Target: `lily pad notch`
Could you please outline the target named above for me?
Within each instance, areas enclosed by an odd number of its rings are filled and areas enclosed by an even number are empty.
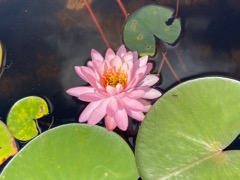
[[[40,97],[36,96],[29,96],[22,99],[21,99],[14,104],[10,110],[7,117],[7,125],[10,131],[15,138],[21,141],[27,141],[37,136],[39,132],[37,121],[38,119],[43,117],[51,112],[51,104],[44,99]]]
[[[217,77],[209,77],[207,78],[201,78],[185,82],[175,87],[166,93],[155,103],[143,122],[139,130],[136,145],[136,159],[139,169],[140,176],[144,179],[165,179],[169,178],[186,179],[238,179],[240,172],[240,150],[225,150],[239,134],[240,130],[240,116],[239,112],[240,106],[240,82],[232,79]]]

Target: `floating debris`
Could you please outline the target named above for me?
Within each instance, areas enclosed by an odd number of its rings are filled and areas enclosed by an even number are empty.
[[[78,10],[83,9],[85,6],[84,0],[68,0],[67,3],[66,7],[69,9],[73,9]],[[93,1],[94,0],[87,0],[87,1],[90,5]]]

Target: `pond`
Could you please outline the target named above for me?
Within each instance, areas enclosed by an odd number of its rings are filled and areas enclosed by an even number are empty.
[[[20,99],[29,96],[39,96],[49,100],[53,112],[40,120],[39,125],[44,131],[50,127],[54,127],[64,124],[78,122],[78,117],[87,103],[80,101],[65,92],[72,87],[86,85],[86,82],[78,77],[74,70],[74,66],[84,66],[90,58],[91,49],[95,49],[103,55],[109,46],[116,51],[123,42],[123,28],[126,21],[126,15],[130,14],[144,6],[151,4],[155,4],[176,9],[176,0],[124,0],[120,1],[110,0],[90,0],[86,1],[78,0],[10,0],[0,0],[0,40],[6,48],[6,62],[3,73],[0,78],[0,116],[2,121],[6,122],[7,114],[14,103]],[[197,77],[214,76],[223,76],[240,80],[240,8],[238,0],[182,0],[179,4],[177,16],[181,18],[182,28],[181,36],[174,46],[162,42],[157,40],[157,51],[155,56],[149,59],[155,64],[152,73],[160,72],[160,82],[155,87],[163,93],[180,83]],[[125,139],[132,136],[117,130]],[[162,52],[166,52],[166,59],[162,58]],[[25,143],[19,143],[20,148]]]

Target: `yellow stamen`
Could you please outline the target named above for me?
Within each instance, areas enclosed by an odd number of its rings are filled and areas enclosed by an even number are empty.
[[[115,71],[115,70],[111,68],[112,69],[109,69],[105,72],[106,73],[102,75],[103,79],[103,84],[105,87],[108,86],[116,87],[118,85],[116,84],[121,84],[123,88],[126,85],[127,81],[127,75],[123,72],[120,70]]]

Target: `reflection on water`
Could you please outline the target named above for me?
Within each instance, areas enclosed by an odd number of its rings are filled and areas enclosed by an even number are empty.
[[[84,65],[90,57],[90,52],[92,48],[96,49],[103,53],[107,48],[98,31],[82,0],[54,0],[50,1],[44,0],[15,0],[7,1],[2,0],[0,3],[0,38],[7,47],[7,64],[13,64],[3,74],[0,80],[0,116],[5,120],[8,111],[13,103],[23,97],[31,95],[37,95],[47,97],[52,103],[54,108],[53,113],[56,125],[64,122],[77,121],[79,110],[82,105],[64,92],[71,87],[86,84],[74,73],[74,66],[79,65]],[[231,77],[239,78],[240,51],[239,47],[240,33],[240,11],[237,0],[225,0],[221,1],[211,0],[187,0],[180,1],[179,12],[183,25],[183,35],[179,42],[174,48],[163,44],[158,41],[158,54],[152,59],[155,63],[155,73],[162,59],[160,51],[161,49],[167,52],[167,56],[176,73],[180,79],[189,78],[207,73],[222,74]],[[111,47],[116,49],[122,42],[122,28],[125,21],[125,17],[116,1],[110,0],[101,1],[99,0],[89,0],[92,9],[96,16]],[[147,4],[156,3],[174,8],[176,7],[176,0],[141,0],[137,1],[133,0],[124,0],[123,3],[128,13],[130,13]],[[163,91],[167,89],[177,82],[166,63],[165,62],[161,71],[162,77],[162,83],[158,87]]]

